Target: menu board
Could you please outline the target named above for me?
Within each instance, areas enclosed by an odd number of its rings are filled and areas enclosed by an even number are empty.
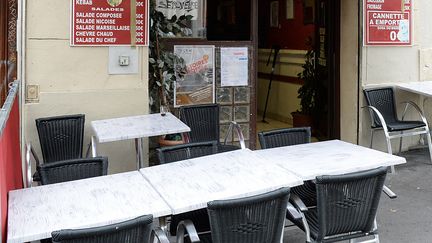
[[[174,106],[177,107],[186,105],[190,105],[214,103],[215,99],[215,90],[214,86],[215,78],[215,64],[214,60],[215,54],[215,47],[210,45],[174,45],[174,53],[184,59],[186,67],[186,75],[180,79],[180,77],[175,84],[174,97]]]
[[[148,25],[149,21],[149,4],[148,0],[72,0],[71,41],[71,46],[101,46],[136,45],[147,46],[149,42],[148,33],[149,29]]]
[[[230,86],[247,86],[248,84],[249,71],[248,68],[248,47],[240,47],[234,48],[221,48],[221,87]]]
[[[407,46],[412,45],[412,0],[364,0],[364,29],[365,45],[390,45]]]

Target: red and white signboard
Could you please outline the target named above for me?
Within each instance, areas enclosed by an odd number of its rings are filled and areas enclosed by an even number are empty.
[[[72,13],[71,46],[107,46],[134,45],[147,46],[149,42],[149,0],[72,0]],[[136,13],[135,18],[132,18],[132,13]],[[132,4],[137,5],[131,9]]]
[[[412,45],[412,0],[364,0],[364,31],[365,45],[390,45],[407,46]]]

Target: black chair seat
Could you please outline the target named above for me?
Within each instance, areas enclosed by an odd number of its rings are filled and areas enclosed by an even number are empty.
[[[213,242],[211,237],[211,233],[200,233],[199,235],[200,243],[211,243]],[[185,237],[184,240],[185,243],[189,243],[191,242],[189,238],[190,237]]]
[[[170,234],[172,235],[176,235],[177,227],[178,223],[182,221],[187,219],[191,220],[194,224],[196,228],[197,232],[201,232],[210,231],[210,224],[206,208],[202,209],[201,209],[184,213],[176,215],[171,216],[170,230]]]
[[[402,131],[407,130],[424,127],[426,125],[421,121],[396,121],[394,122],[389,122],[387,123],[387,127],[390,133],[391,132]],[[379,127],[375,127],[373,128],[377,128]]]

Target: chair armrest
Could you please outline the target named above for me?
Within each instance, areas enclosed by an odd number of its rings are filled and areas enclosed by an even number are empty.
[[[39,159],[34,150],[30,142],[26,144],[25,164],[26,168],[25,167],[26,173],[26,187],[31,187],[32,185],[33,180],[31,164],[31,158],[33,157],[34,161],[35,159],[36,167],[40,165],[40,163]]]
[[[237,135],[239,139],[241,149],[245,149],[246,148],[245,143],[244,136],[241,129],[240,125],[235,122],[236,121],[231,121],[226,135],[224,139],[224,144],[228,143],[227,142],[228,137],[231,135],[233,129],[235,129]]]
[[[383,192],[391,199],[393,199],[397,198],[397,195],[390,189],[388,187],[384,185],[383,188]]]
[[[361,108],[367,108],[369,109],[371,113],[371,119],[373,124],[373,113],[375,113],[379,119],[385,133],[386,134],[388,134],[388,131],[387,126],[385,120],[383,116],[379,111],[378,109],[373,106],[365,106]]]
[[[414,108],[418,113],[421,118],[422,121],[426,124],[427,124],[427,121],[423,113],[419,107],[418,106],[418,105],[411,101],[407,101],[400,103],[402,104],[406,104],[402,117],[402,120],[404,120],[405,116],[407,111],[410,106]]]
[[[185,230],[188,235],[189,239],[191,243],[200,242],[199,236],[193,223],[191,220],[184,220],[180,222],[179,221],[177,228],[176,237],[177,235],[177,243],[184,243],[184,240]]]
[[[288,213],[295,219],[293,220],[300,221],[302,218],[302,216],[294,206],[294,205],[289,202],[288,201],[287,209]]]
[[[299,196],[294,193],[291,193],[289,201],[290,201],[291,205],[292,205],[299,210],[301,211],[299,212],[304,212],[308,211],[308,209],[301,199],[300,200]]]
[[[164,231],[160,228],[159,227],[154,229],[153,229],[151,233],[150,242],[154,242],[155,238],[161,243],[170,243],[168,238]]]

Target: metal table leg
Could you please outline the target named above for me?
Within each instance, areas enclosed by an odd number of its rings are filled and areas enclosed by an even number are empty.
[[[91,145],[92,153],[92,157],[97,157],[97,145],[96,138],[97,137],[93,136],[91,138]]]
[[[135,141],[136,151],[137,167],[138,171],[139,169],[144,167],[143,150],[143,138],[136,138]]]

